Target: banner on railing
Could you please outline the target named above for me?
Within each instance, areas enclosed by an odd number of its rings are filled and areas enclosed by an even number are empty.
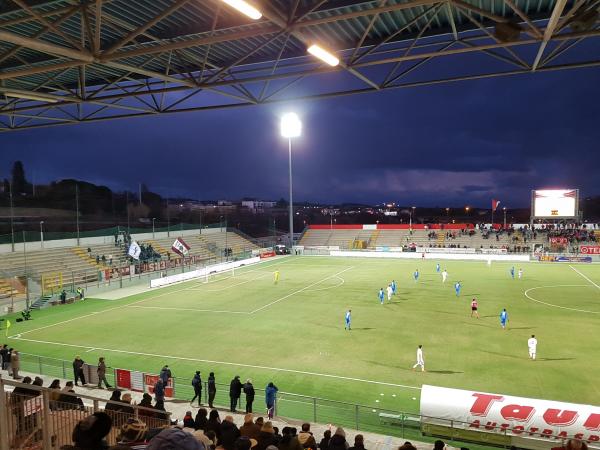
[[[428,424],[449,427],[451,422],[453,428],[524,438],[543,440],[550,442],[549,448],[562,440],[572,438],[584,440],[597,445],[600,440],[600,407],[546,400],[535,399],[423,385],[421,395],[420,412],[423,424]]]
[[[568,243],[568,239],[564,237],[551,237],[550,239],[550,243],[553,245],[567,245]]]
[[[149,374],[144,374],[144,382],[145,390],[150,394],[154,394],[154,387],[160,376]],[[175,393],[173,382],[173,378],[169,378],[168,384],[165,388],[165,397],[174,397]]]
[[[585,254],[595,254],[600,255],[600,246],[581,245],[580,248],[580,253]]]

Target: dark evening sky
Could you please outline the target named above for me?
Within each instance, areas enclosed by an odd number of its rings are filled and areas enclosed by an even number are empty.
[[[0,176],[7,177],[12,160],[23,159],[29,180],[34,174],[36,183],[72,177],[107,185],[117,190],[137,190],[137,182],[145,182],[151,189],[164,195],[208,199],[236,199],[247,195],[267,199],[287,198],[287,141],[279,136],[279,115],[292,109],[302,117],[304,136],[294,141],[294,188],[296,201],[375,203],[389,201],[426,206],[488,205],[492,196],[513,207],[528,206],[530,189],[545,187],[580,187],[584,196],[600,194],[600,144],[600,111],[599,68],[468,82],[276,106],[264,106],[43,129],[0,134]]]

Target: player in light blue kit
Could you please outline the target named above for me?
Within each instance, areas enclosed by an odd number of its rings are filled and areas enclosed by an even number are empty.
[[[510,270],[510,273],[513,280],[515,277],[515,270],[513,265]]]
[[[384,302],[384,298],[385,296],[383,288],[380,288],[379,294],[378,295],[380,302],[380,304],[383,304]]]
[[[419,274],[419,273],[418,269],[416,269],[413,275],[415,282],[418,282]]]
[[[436,266],[436,272],[439,273],[441,269],[441,267],[439,263],[437,263]]]
[[[350,330],[351,330],[351,310],[349,309],[345,314],[345,329]]]
[[[392,294],[394,295],[396,294],[397,286],[395,280],[392,280],[391,286],[392,288]]]
[[[500,322],[503,329],[506,329],[506,325],[509,319],[508,318],[508,314],[505,308],[504,308],[500,314]]]
[[[455,287],[455,291],[457,298],[460,295],[461,285],[460,281],[457,281],[454,286]]]

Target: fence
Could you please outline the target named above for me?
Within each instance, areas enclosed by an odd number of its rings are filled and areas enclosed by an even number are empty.
[[[486,445],[468,444],[470,450],[487,449],[491,446],[501,448],[510,448],[514,443],[509,429],[489,424],[486,429],[495,433],[486,433],[469,430],[469,423],[439,418],[421,416],[417,413],[383,409],[362,405],[279,391],[277,395],[275,415],[309,422],[332,424],[350,429],[365,431],[412,440],[431,442],[437,436],[449,439],[451,444],[460,447],[466,442],[484,443]],[[43,356],[21,353],[21,370],[64,379],[69,379],[72,372],[72,362]],[[189,378],[172,378],[175,399],[189,401],[195,394]],[[228,384],[217,383],[213,406],[229,409],[230,401]],[[518,446],[524,448],[551,448],[538,445],[549,442],[547,435],[532,433],[526,438],[521,438]],[[266,406],[264,405],[265,391],[255,387],[256,397],[252,411],[266,415]],[[203,381],[202,398],[201,403],[208,405],[208,394],[207,383]],[[115,372],[108,370],[107,375],[109,383],[116,387]],[[238,409],[243,412],[246,406],[244,396],[238,400]],[[553,446],[559,446],[565,442],[566,438],[553,440]],[[445,425],[430,425],[427,421]],[[589,448],[599,448],[595,443]],[[525,445],[529,439],[531,446]],[[92,397],[78,396],[96,400]],[[97,409],[97,402],[93,406]]]

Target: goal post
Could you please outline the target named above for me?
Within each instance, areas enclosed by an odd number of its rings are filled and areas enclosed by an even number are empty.
[[[231,267],[223,270],[217,271],[207,271],[204,276],[202,282],[207,285],[208,283],[221,281],[235,276],[235,268]]]

